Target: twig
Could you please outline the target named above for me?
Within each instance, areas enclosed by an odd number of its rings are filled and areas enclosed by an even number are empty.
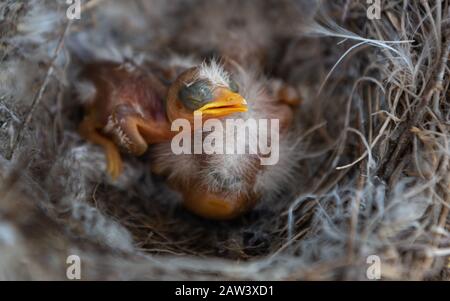
[[[33,114],[36,108],[40,103],[54,71],[54,64],[60,52],[63,48],[65,38],[74,20],[69,19],[66,24],[65,28],[59,38],[58,43],[47,70],[45,78],[37,94],[32,103],[29,111],[26,116],[25,120],[18,129],[18,133],[13,141],[12,146],[9,152],[6,156],[7,160],[11,160],[18,145],[20,144],[23,137],[23,133],[24,129],[28,126],[33,116]],[[106,0],[92,0],[92,1],[85,3],[81,6],[81,12],[87,11],[95,7]]]
[[[429,89],[425,96],[421,100],[416,109],[412,114],[411,118],[404,128],[395,148],[391,154],[382,164],[382,172],[384,169],[383,175],[386,179],[392,172],[395,166],[396,166],[395,162],[397,162],[401,155],[402,156],[409,144],[409,139],[412,133],[408,130],[413,126],[418,124],[422,117],[427,105],[429,104],[432,98],[435,93],[439,93],[442,89],[443,85],[442,84],[444,76],[450,50],[450,39],[448,39],[445,44],[445,47],[441,57],[440,63],[438,66],[436,78],[433,85]]]
[[[41,101],[45,91],[47,87],[51,77],[54,71],[54,64],[64,44],[64,39],[73,21],[69,20],[66,25],[63,32],[60,36],[58,43],[52,58],[44,80],[36,96],[33,101],[24,121],[19,128],[18,132],[15,138],[10,151],[6,157],[9,160],[11,160],[17,147],[20,143],[23,137],[23,133],[24,129],[28,126],[33,116],[34,111]]]
[[[348,254],[347,258],[349,265],[354,261],[355,253],[355,245],[358,227],[359,211],[360,210],[361,198],[363,191],[365,183],[366,163],[365,165],[366,158],[361,162],[360,167],[359,176],[358,176],[356,193],[355,197],[355,201],[351,203],[351,214],[349,224],[350,231],[347,244],[348,249],[347,250]],[[362,115],[359,110],[356,119],[358,123],[358,127],[363,131],[362,119]],[[367,142],[360,140],[358,146],[358,152],[361,154],[364,150],[364,145],[365,143],[367,148]],[[369,156],[369,165],[371,159]]]

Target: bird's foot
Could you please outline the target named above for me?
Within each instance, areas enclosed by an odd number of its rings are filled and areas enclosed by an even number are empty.
[[[96,128],[95,123],[92,118],[91,119],[88,114],[83,120],[79,128],[80,133],[84,138],[93,143],[102,146],[105,152],[107,161],[107,171],[114,181],[121,174],[123,167],[122,160],[118,149],[116,145],[109,139],[98,132]]]
[[[109,116],[107,125],[105,126],[104,131],[111,135],[117,145],[118,145],[126,151],[135,155],[141,155],[147,150],[147,142],[143,138],[138,128],[138,124],[140,123],[140,118],[133,108],[127,105],[119,105],[114,108],[113,113]]]
[[[109,144],[105,149],[106,153],[107,161],[107,170],[112,179],[115,180],[119,177],[123,170],[123,164],[120,153],[115,145],[110,146]]]
[[[300,105],[302,103],[302,99],[297,90],[292,86],[283,82],[280,80],[275,79],[271,81],[270,82],[270,87],[274,96],[276,97],[279,102],[283,103],[292,107],[296,107]]]
[[[115,143],[131,154],[139,156],[143,154],[147,149],[149,144],[165,141],[169,140],[172,135],[170,131],[170,126],[164,121],[156,121],[152,119],[143,117],[133,108],[131,106],[122,104],[117,106],[110,117],[108,123],[105,128],[106,132],[113,136]]]
[[[284,85],[279,90],[277,95],[279,100],[280,101],[292,107],[294,107],[298,106],[302,103],[302,99],[301,98],[293,87],[289,85]]]

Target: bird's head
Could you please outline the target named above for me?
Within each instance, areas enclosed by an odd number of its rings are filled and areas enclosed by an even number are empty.
[[[221,65],[214,61],[207,63],[203,63],[198,66],[190,68],[180,74],[173,84],[169,88],[167,100],[167,114],[170,121],[180,118],[184,118],[192,122],[194,119],[194,113],[201,112],[203,120],[211,118],[222,118],[235,113],[247,111],[247,105],[246,101],[239,93],[239,87],[228,72]]]

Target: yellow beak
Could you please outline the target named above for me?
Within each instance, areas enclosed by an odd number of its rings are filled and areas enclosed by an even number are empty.
[[[248,109],[246,100],[239,94],[233,92],[228,89],[223,88],[219,92],[219,96],[214,99],[210,102],[195,111],[194,113],[200,112],[204,115],[215,117],[221,117],[229,115],[233,113],[242,112],[246,112]]]

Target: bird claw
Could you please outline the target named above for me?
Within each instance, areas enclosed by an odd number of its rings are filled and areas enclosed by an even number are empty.
[[[299,92],[292,86],[283,82],[282,81],[277,79],[273,79],[270,83],[270,88],[273,94],[279,102],[283,103],[292,107],[296,107],[300,105],[302,102],[302,98]]]
[[[278,92],[278,99],[282,102],[290,106],[295,107],[301,104],[302,100],[295,88],[292,88],[294,87],[288,85],[284,85]]]
[[[119,177],[123,170],[123,163],[120,154],[117,149],[112,148],[108,148],[106,153],[107,157],[107,171],[108,173],[114,181]]]
[[[136,122],[135,120],[139,118],[136,113],[130,106],[123,104],[116,106],[111,114],[108,118],[108,122],[104,129],[105,132],[112,136],[114,143],[119,146],[124,150],[130,153],[134,154],[139,155],[145,151],[147,147],[147,143],[143,139],[138,130],[136,126]]]

